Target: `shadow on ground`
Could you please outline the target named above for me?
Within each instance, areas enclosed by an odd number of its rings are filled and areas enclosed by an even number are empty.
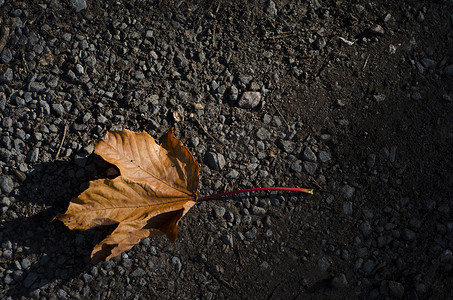
[[[84,182],[87,182],[95,176],[95,161],[90,158],[86,167],[82,168],[71,163],[60,161],[37,165],[34,170],[21,185],[16,201],[12,204],[20,207],[17,211],[18,218],[8,217],[6,222],[2,223],[3,241],[11,241],[12,256],[9,260],[8,269],[14,271],[7,280],[14,280],[15,285],[7,291],[8,296],[17,297],[26,296],[38,289],[45,290],[49,284],[55,285],[59,281],[63,287],[68,280],[78,277],[92,268],[90,261],[90,253],[92,248],[103,235],[99,230],[82,232],[70,231],[60,221],[51,221],[57,213],[63,213],[67,207],[70,200],[84,188]],[[33,259],[24,259],[25,255]]]

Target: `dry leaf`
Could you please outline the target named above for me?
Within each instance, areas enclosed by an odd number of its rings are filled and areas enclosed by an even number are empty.
[[[147,132],[137,133],[127,130],[121,131],[109,131],[105,138],[95,145],[95,152],[108,162],[117,166],[120,171],[120,176],[112,180],[108,179],[101,179],[90,182],[89,188],[72,200],[66,213],[57,215],[56,219],[60,220],[70,229],[84,230],[103,225],[117,225],[116,229],[95,247],[91,255],[92,260],[108,260],[129,249],[146,237],[163,231],[173,242],[177,236],[177,225],[179,221],[196,202],[199,179],[199,169],[198,164],[184,145],[169,131],[164,137],[160,146],[155,141]]]

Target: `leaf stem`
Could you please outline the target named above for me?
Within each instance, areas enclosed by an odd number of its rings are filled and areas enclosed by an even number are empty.
[[[302,192],[306,193],[313,194],[313,189],[301,188],[278,187],[277,187],[262,187],[258,188],[254,188],[246,189],[231,191],[223,193],[208,196],[200,197],[199,196],[198,200],[206,200],[215,198],[219,198],[227,195],[243,193],[250,192],[268,190],[290,191],[297,192]]]

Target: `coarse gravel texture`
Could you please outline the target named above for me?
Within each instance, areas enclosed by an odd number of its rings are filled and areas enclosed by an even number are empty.
[[[453,24],[453,1],[350,1],[243,1],[156,1],[134,0],[98,1],[72,0],[0,1],[0,298],[5,299],[330,299],[444,299],[453,297]],[[93,144],[111,129],[145,130],[158,139],[173,126],[176,135],[187,145],[201,166],[200,196],[236,189],[265,186],[314,187],[314,194],[260,193],[200,202],[180,221],[178,239],[174,244],[163,237],[146,239],[119,257],[103,263],[91,264],[89,257],[92,248],[113,228],[74,233],[52,218],[66,209],[70,200],[86,188],[90,180],[112,175],[112,168],[93,153]]]

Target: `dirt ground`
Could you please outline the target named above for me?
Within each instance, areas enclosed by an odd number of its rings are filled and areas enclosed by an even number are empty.
[[[172,1],[120,0],[116,1],[52,0],[30,1],[0,0],[0,209],[0,297],[6,299],[422,299],[452,299],[453,289],[453,2],[445,0],[429,1],[277,1]],[[93,153],[92,143],[103,137],[107,130],[123,128],[148,132],[158,140],[171,127],[200,163],[200,196],[238,189],[266,186],[313,187],[314,195],[267,192],[200,202],[179,222],[179,238],[174,244],[164,237],[146,239],[119,257],[103,263],[90,264],[89,253],[110,229],[72,232],[51,218],[65,210],[70,200],[86,188],[88,181],[105,176],[109,166]],[[259,101],[251,104],[244,95],[252,91],[260,93]]]

